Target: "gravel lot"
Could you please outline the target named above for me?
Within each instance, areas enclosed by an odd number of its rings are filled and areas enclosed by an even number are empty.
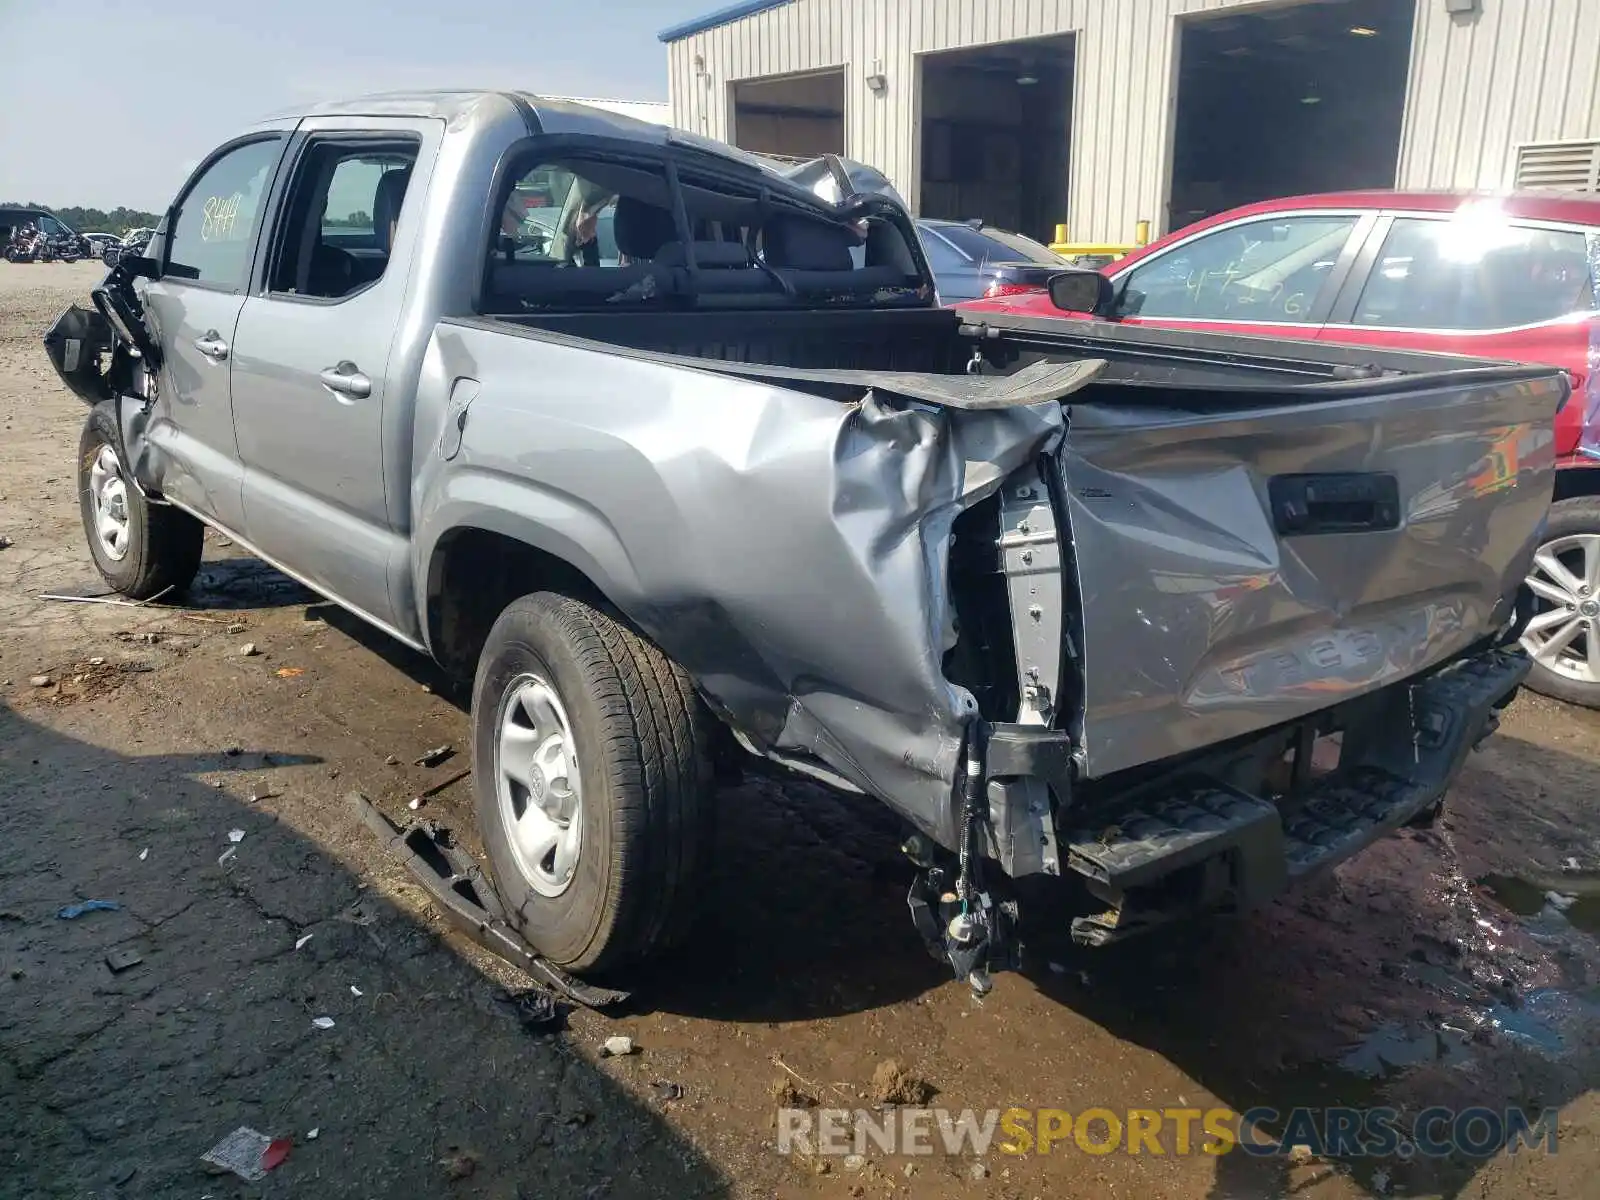
[[[641,981],[631,1011],[613,1019],[577,1010],[563,1033],[530,1035],[502,997],[517,975],[442,931],[421,893],[384,859],[345,797],[358,789],[402,819],[408,798],[467,764],[461,755],[432,770],[411,765],[430,746],[467,746],[464,702],[428,664],[215,537],[192,595],[139,608],[39,601],[40,593],[104,594],[81,540],[72,462],[84,407],[57,384],[37,339],[58,311],[97,281],[96,264],[0,266],[0,584],[0,1197],[541,1197],[848,1196],[1129,1197],[1588,1196],[1600,1163],[1600,959],[1594,911],[1600,904],[1600,717],[1525,696],[1464,776],[1441,828],[1402,835],[1264,914],[1106,953],[1073,952],[1044,908],[1032,909],[1028,967],[979,1005],[924,954],[905,914],[906,869],[882,812],[807,784],[756,779],[724,794],[722,867],[707,883],[717,915],[687,952]],[[826,1105],[870,1107],[874,1071],[887,1059],[929,1084],[948,1108],[1362,1105],[1561,1106],[1561,1154],[1476,1163],[1056,1154],[1024,1157],[819,1160],[777,1154],[774,1115],[785,1084]],[[286,1161],[257,1184],[208,1170],[199,1156],[239,1125],[295,1141]],[[458,783],[428,803],[429,815],[465,831],[466,786]],[[58,909],[89,898],[122,906],[64,921]],[[628,1034],[641,1052],[602,1060],[601,1041]],[[1566,918],[1541,904],[1546,890],[1579,896]],[[111,952],[130,951],[142,961],[113,972]]]

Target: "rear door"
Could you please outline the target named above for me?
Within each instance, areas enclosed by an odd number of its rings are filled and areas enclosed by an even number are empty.
[[[399,333],[426,177],[418,165],[431,163],[444,127],[438,120],[406,118],[313,118],[301,124],[255,286],[239,315],[234,373],[234,413],[244,477],[244,537],[258,552],[382,626],[393,627],[390,576],[406,569],[405,496],[410,473],[410,419],[385,420],[391,347]]]
[[[234,331],[249,280],[265,203],[286,144],[286,131],[251,135],[223,146],[198,168],[170,213],[157,255],[160,276],[146,284],[142,302],[165,359],[147,436],[159,453],[152,458],[154,482],[165,497],[233,531],[242,528],[241,480],[231,403]]]
[[[1121,297],[1118,318],[1126,323],[1311,340],[1317,337],[1337,295],[1377,217],[1372,211],[1331,210],[1296,210],[1255,216],[1208,228],[1144,258],[1111,278]]]
[[[1569,370],[1581,395],[1588,380],[1590,347],[1600,329],[1590,268],[1593,232],[1576,226],[1512,218],[1490,204],[1466,207],[1451,213],[1385,212],[1344,285],[1321,334],[1322,340],[1558,366]],[[1557,454],[1567,457],[1575,451],[1584,405],[1571,403],[1557,418]]]

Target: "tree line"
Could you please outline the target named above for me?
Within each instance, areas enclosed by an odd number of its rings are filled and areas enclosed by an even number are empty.
[[[80,233],[104,232],[120,236],[131,228],[154,228],[160,221],[160,215],[120,206],[108,212],[90,207],[53,207],[32,202],[24,204],[8,204],[1,207],[37,208],[50,212],[70,228]]]

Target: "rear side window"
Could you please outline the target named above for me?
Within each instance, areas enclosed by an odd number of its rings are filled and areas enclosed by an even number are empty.
[[[341,135],[310,138],[298,156],[274,237],[267,276],[269,294],[329,300],[344,299],[369,287],[385,276],[401,212],[421,143],[416,139],[389,135],[355,136]]]
[[[186,192],[168,234],[168,274],[182,280],[192,280],[227,290],[243,290],[247,283],[261,210],[282,145],[282,138],[274,137],[245,143],[228,150],[205,169]]]
[[[1421,329],[1493,330],[1535,324],[1594,307],[1584,234],[1577,232],[1516,225],[1495,216],[1466,212],[1449,219],[1400,218],[1391,227],[1352,317],[1355,325]]]

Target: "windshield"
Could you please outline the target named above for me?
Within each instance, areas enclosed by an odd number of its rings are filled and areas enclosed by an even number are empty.
[[[976,262],[1025,262],[1051,266],[1066,266],[1065,261],[1044,246],[1022,235],[986,228],[980,231],[965,225],[938,225],[936,231]]]

